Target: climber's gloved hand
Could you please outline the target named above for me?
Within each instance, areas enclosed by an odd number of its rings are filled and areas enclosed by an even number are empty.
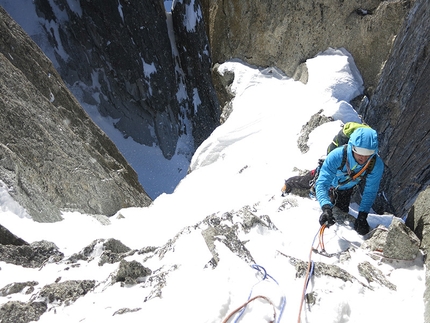
[[[328,228],[334,224],[335,224],[335,220],[333,216],[332,209],[333,208],[329,205],[327,204],[323,206],[322,207],[322,213],[320,216],[319,221],[320,225],[322,225],[326,223],[326,227]]]
[[[367,234],[370,230],[369,223],[368,225],[367,219],[368,213],[366,212],[360,211],[354,224],[354,228],[357,233],[361,235],[363,235]]]

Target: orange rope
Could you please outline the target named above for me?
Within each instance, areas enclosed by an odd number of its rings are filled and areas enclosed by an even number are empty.
[[[227,323],[232,316],[238,312],[243,308],[253,301],[259,298],[263,298],[265,300],[270,304],[271,304],[274,312],[273,317],[274,317],[272,321],[269,323],[271,323],[275,322],[276,314],[276,310],[275,306],[270,300],[270,299],[264,296],[260,295],[259,295],[250,299],[232,312],[221,322],[223,323]]]
[[[371,162],[372,158],[369,158],[366,164],[365,165],[358,173],[351,177],[353,181],[354,180],[357,178],[367,169]],[[349,169],[349,165],[346,166],[348,166],[347,168]]]
[[[307,285],[312,265],[312,254],[314,250],[313,246],[313,242],[309,255],[308,267],[307,270],[305,280],[303,288],[298,317],[298,323],[302,322],[301,321],[301,315],[304,301],[306,293]],[[324,250],[323,234],[327,224],[323,224],[320,228],[318,233],[319,235],[319,246]]]
[[[325,251],[324,241],[323,238],[323,234],[326,227],[326,226],[325,222],[321,227],[319,231],[319,246],[323,252],[324,251]]]

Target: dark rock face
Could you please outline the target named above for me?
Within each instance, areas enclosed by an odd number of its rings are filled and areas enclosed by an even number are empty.
[[[47,222],[61,220],[60,210],[74,210],[86,213],[112,215],[122,208],[130,206],[147,206],[152,202],[138,182],[137,175],[110,140],[90,119],[66,87],[51,63],[36,45],[14,21],[0,7],[0,90],[2,94],[0,98],[0,178],[7,186],[10,194],[36,221]]]
[[[113,0],[79,1],[74,7],[68,0],[47,1],[43,0],[36,0],[33,5],[37,14],[43,21],[42,25],[53,50],[48,55],[64,80],[77,96],[80,103],[97,106],[102,115],[113,118],[115,127],[121,131],[125,137],[132,137],[134,141],[149,146],[156,145],[160,147],[165,158],[169,159],[175,154],[178,140],[181,135],[193,131],[196,147],[208,136],[219,123],[219,105],[210,75],[210,53],[203,20],[198,20],[195,30],[183,30],[181,26],[174,26],[175,34],[169,35],[168,25],[172,16],[166,14],[162,0],[137,1]],[[185,2],[176,4],[173,23],[183,24],[188,18],[186,10],[190,4]],[[191,11],[201,11],[199,1]],[[178,42],[179,54],[176,54],[175,37]]]
[[[430,182],[430,159],[429,155],[430,147],[430,110],[429,106],[430,98],[430,69],[429,42],[430,26],[428,22],[430,18],[430,2],[418,0],[411,10],[409,16],[396,39],[392,52],[383,70],[375,95],[371,98],[370,105],[364,110],[358,112],[363,114],[366,121],[378,132],[380,141],[380,154],[387,166],[383,181],[381,186],[393,208],[392,212],[398,216],[404,216],[412,206],[419,192],[426,188]]]
[[[92,91],[98,92],[99,110],[104,116],[109,116],[117,120],[115,125],[126,137],[130,136],[137,142],[147,145],[158,144],[167,158],[174,154],[179,132],[178,125],[179,107],[175,99],[177,88],[172,52],[167,30],[166,17],[162,1],[155,0],[140,2],[101,0],[80,2],[81,11],[77,12],[70,8],[67,1],[55,1],[57,8],[52,8],[49,1],[37,0],[35,4],[38,16],[46,19],[47,24],[53,21],[59,23],[60,40],[52,34],[50,40],[53,48],[60,43],[69,56],[65,61],[57,49],[56,54],[60,74],[68,85],[80,87],[83,92],[83,101],[89,104],[96,104]],[[53,12],[59,9],[63,10],[69,19],[61,21]],[[51,34],[50,30],[46,29],[47,36]],[[155,130],[156,138],[150,132]]]
[[[185,0],[176,2],[172,14],[173,25],[178,52],[182,69],[185,73],[186,91],[189,102],[189,113],[191,116],[194,142],[197,148],[204,141],[220,122],[220,112],[218,99],[212,82],[212,78],[210,72],[212,63],[210,47],[205,28],[205,24],[200,1]],[[192,21],[188,14],[189,10],[196,13],[196,20]]]
[[[22,239],[16,236],[12,233],[6,228],[0,224],[0,245],[16,245],[14,246],[28,245],[28,243]]]

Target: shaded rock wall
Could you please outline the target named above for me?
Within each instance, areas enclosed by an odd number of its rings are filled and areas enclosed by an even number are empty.
[[[176,2],[172,13],[173,27],[181,66],[186,76],[184,79],[186,86],[186,94],[190,101],[190,106],[189,113],[191,118],[194,142],[197,147],[205,140],[220,122],[220,104],[212,81],[211,70],[212,64],[211,51],[205,28],[205,22],[201,5],[199,0],[184,0]],[[189,16],[189,12],[195,12],[197,20],[192,21],[192,17]]]
[[[385,192],[396,216],[404,216],[412,206],[418,194],[430,184],[430,63],[429,47],[430,43],[430,5],[429,1],[417,0],[396,39],[390,57],[386,63],[374,95],[371,99],[370,104],[367,108],[358,112],[363,114],[366,121],[379,132],[380,144],[380,154],[387,166],[381,187]]]
[[[122,208],[133,206],[147,206],[152,202],[139,183],[137,175],[110,140],[91,120],[67,88],[49,60],[40,49],[0,6],[0,129],[0,178],[13,198],[37,221],[47,222],[61,220],[61,210],[75,210],[92,214],[112,215]]]
[[[34,0],[34,10],[41,19],[45,34],[52,48],[53,54],[48,54],[68,86],[73,89],[81,103],[97,106],[102,115],[113,118],[115,127],[121,131],[125,137],[131,137],[134,141],[149,146],[158,145],[162,151],[165,158],[170,159],[176,152],[177,143],[180,136],[193,131],[194,143],[190,142],[190,151],[199,145],[215,128],[219,123],[219,106],[210,75],[210,67],[211,63],[202,14],[195,30],[185,30],[181,26],[194,18],[194,10],[201,11],[199,1],[193,1],[194,7],[189,12],[190,1],[177,1],[173,22],[175,33],[169,34],[168,23],[170,18],[165,12],[163,0],[132,1],[122,0],[107,0],[79,1],[73,6],[73,2],[65,0],[48,1],[44,0]],[[177,54],[175,39],[180,47]],[[195,98],[198,92],[200,100]]]

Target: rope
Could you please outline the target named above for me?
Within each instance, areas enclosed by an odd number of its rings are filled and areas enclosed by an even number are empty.
[[[319,232],[319,246],[323,252],[324,251],[325,251],[324,241],[323,238],[323,234],[326,227],[326,224],[324,224],[320,227]]]
[[[243,309],[250,303],[255,300],[259,298],[261,298],[265,300],[270,304],[272,305],[273,311],[274,312],[273,315],[274,319],[270,322],[273,323],[275,322],[276,314],[276,308],[274,304],[266,297],[261,295],[259,295],[250,299],[242,305],[240,306],[228,315],[222,322],[223,323],[227,323],[232,316],[241,310],[245,310]]]
[[[224,323],[228,322],[229,319],[235,314],[240,311],[239,315],[238,315],[234,321],[234,323],[238,322],[238,321],[243,314],[248,304],[258,298],[262,298],[268,301],[272,306],[274,310],[274,320],[271,322],[275,322],[276,317],[276,308],[272,302],[266,297],[261,295],[251,298],[252,293],[255,286],[261,282],[269,278],[275,282],[279,286],[278,282],[270,275],[267,272],[264,267],[259,265],[255,264],[251,266],[251,267],[257,270],[264,275],[263,276],[262,280],[253,285],[250,292],[248,297],[248,301],[246,302],[231,313],[223,322]],[[280,311],[278,318],[276,322],[279,323],[283,313],[286,302],[286,297],[282,296],[281,306]]]
[[[313,274],[314,268],[314,263],[312,260],[312,254],[314,250],[314,246],[315,242],[317,236],[319,236],[319,247],[324,251],[325,251],[324,247],[323,236],[324,231],[326,227],[326,224],[323,224],[318,231],[313,240],[311,248],[309,255],[308,267],[307,270],[301,298],[299,311],[298,318],[298,323],[302,322],[301,321],[301,316],[304,300],[305,300],[306,292],[309,282]]]

